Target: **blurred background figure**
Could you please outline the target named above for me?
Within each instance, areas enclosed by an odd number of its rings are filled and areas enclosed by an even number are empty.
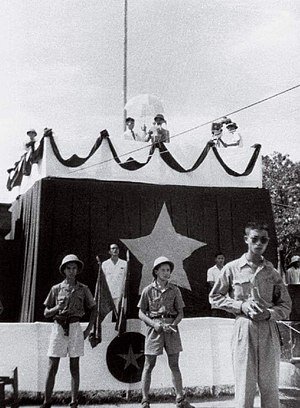
[[[226,125],[226,128],[227,132],[225,131],[222,136],[220,142],[221,140],[221,144],[225,147],[242,147],[242,139],[241,135],[237,131],[238,127],[236,123],[232,122],[231,122]]]
[[[225,257],[223,253],[221,252],[217,252],[214,259],[215,261],[215,265],[208,269],[207,274],[207,278],[208,292],[210,292],[218,278],[225,263]],[[229,313],[223,310],[219,309],[218,309],[212,305],[211,306],[211,316],[214,317],[232,317]]]
[[[212,136],[212,140],[216,147],[242,147],[242,138],[240,134],[235,131],[238,129],[237,123],[231,121],[231,118],[224,117],[217,121],[212,123],[212,129],[211,127]],[[224,125],[227,127],[224,129]]]
[[[126,120],[126,126],[127,128],[123,135],[123,138],[126,140],[130,140],[146,142],[148,139],[146,132],[146,128],[142,129],[142,134],[137,133],[134,129],[135,123],[135,119],[134,119],[131,117],[127,117]]]
[[[214,284],[218,278],[223,267],[225,262],[225,257],[223,253],[221,252],[219,252],[215,254],[215,259],[214,257],[215,263],[215,265],[208,269],[207,274],[207,280],[209,292],[211,290],[214,285]]]
[[[296,255],[294,255],[291,259],[290,264],[289,262],[288,268],[286,274],[286,283],[289,284],[300,284],[300,256]]]
[[[126,117],[134,118],[135,122],[135,126],[137,129],[141,129],[144,134],[152,125],[153,119],[157,114],[164,114],[164,109],[163,105],[161,101],[157,96],[153,94],[148,94],[146,93],[137,95],[129,99],[123,109],[126,111]]]
[[[163,115],[164,114],[157,114],[154,118],[154,122],[152,127],[149,130],[148,134],[150,139],[151,139],[152,143],[157,143],[162,142],[166,143],[170,142],[170,135],[168,130],[167,129],[166,123],[167,123]]]
[[[27,134],[30,139],[30,141],[26,143],[25,144],[25,150],[27,151],[34,150],[34,146],[36,141],[37,131],[36,133],[35,129],[29,129],[31,130],[27,131]]]

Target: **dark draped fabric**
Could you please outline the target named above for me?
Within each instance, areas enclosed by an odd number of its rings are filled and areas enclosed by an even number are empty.
[[[12,227],[11,238],[21,241],[21,258],[22,256],[21,269],[22,280],[21,287],[21,309],[19,319],[20,322],[30,322],[34,321],[35,309],[36,288],[37,276],[37,270],[39,250],[40,216],[41,183],[36,183],[27,193],[18,197],[11,207],[12,215]]]
[[[32,165],[39,162],[43,158],[45,137],[48,137],[54,154],[57,160],[63,165],[67,167],[78,167],[84,164],[100,147],[104,139],[107,139],[112,156],[115,161],[121,168],[131,171],[137,170],[147,165],[151,159],[156,148],[159,150],[161,159],[171,168],[175,171],[181,173],[188,173],[196,170],[206,158],[211,148],[216,158],[225,171],[230,175],[235,177],[248,176],[252,171],[259,156],[261,145],[258,144],[254,146],[254,151],[245,170],[241,173],[238,173],[226,165],[219,153],[218,149],[210,142],[208,142],[196,161],[190,168],[186,169],[176,160],[168,150],[164,143],[155,144],[150,146],[148,157],[145,162],[139,162],[130,157],[124,162],[121,161],[113,144],[106,130],[103,130],[90,152],[85,158],[81,158],[74,154],[69,159],[64,159],[61,155],[55,141],[51,131],[48,132],[41,140],[37,149],[23,155],[19,161],[15,163],[14,167],[8,170],[9,176],[7,182],[7,189],[10,191],[13,187],[21,185],[23,176],[30,176]]]
[[[192,290],[181,289],[186,306],[185,317],[209,316],[210,312],[207,296],[206,273],[208,268],[214,264],[215,251],[223,251],[228,261],[240,256],[246,249],[243,237],[243,226],[250,220],[256,218],[263,219],[270,224],[271,239],[266,257],[276,264],[276,240],[269,194],[267,190],[254,188],[213,188],[143,184],[124,182],[106,182],[94,180],[47,178],[39,181],[19,199],[19,204],[12,207],[14,220],[22,226],[17,229],[22,239],[24,256],[22,294],[22,321],[44,320],[43,311],[43,303],[51,286],[63,280],[58,270],[62,257],[69,253],[75,253],[84,261],[85,267],[79,279],[94,292],[98,271],[96,256],[100,257],[101,263],[109,257],[108,250],[109,243],[118,243],[120,247],[120,258],[125,259],[127,249],[119,239],[133,239],[151,234],[162,207],[165,203],[174,228],[178,234],[207,243],[207,245],[194,251],[183,263]],[[131,252],[130,257],[130,276],[128,302],[128,317],[137,317],[137,305],[142,266]]]
[[[0,284],[0,299],[3,305],[4,309],[2,314],[0,314],[0,322],[14,322],[19,320],[19,317],[21,305],[20,299],[21,291],[21,282],[20,259],[21,261],[20,252],[20,243],[18,240],[14,241],[4,240],[0,240],[0,257],[1,261]]]

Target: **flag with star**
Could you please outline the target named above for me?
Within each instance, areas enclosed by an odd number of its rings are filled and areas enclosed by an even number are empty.
[[[135,383],[141,380],[145,357],[144,354],[144,349],[145,337],[141,333],[135,332],[128,332],[114,338],[109,345],[107,349],[106,358],[107,365],[110,372],[118,381],[129,383]]]

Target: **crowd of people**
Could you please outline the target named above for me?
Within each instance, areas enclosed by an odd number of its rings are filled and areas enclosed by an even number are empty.
[[[152,124],[148,130],[146,124],[142,125],[139,131],[135,129],[136,120],[132,117],[127,117],[125,121],[126,129],[123,134],[123,139],[132,141],[158,143],[162,142],[165,143],[170,143],[170,133],[167,127],[167,121],[162,113],[157,113],[154,118]],[[237,132],[238,127],[236,123],[231,121],[231,119],[225,117],[212,123],[211,130],[211,140],[216,147],[242,147],[242,139],[241,134]],[[26,152],[33,150],[36,142],[37,133],[35,129],[31,129],[26,133],[30,140],[23,145]],[[51,129],[45,128],[43,132],[46,136]]]
[[[148,142],[157,143],[162,142],[166,143],[170,142],[170,134],[167,128],[167,122],[163,114],[157,114],[154,119],[152,126],[147,131],[147,127],[145,124],[141,127],[141,131],[137,131],[134,129],[135,125],[135,119],[131,117],[127,117],[125,122],[126,129],[122,137],[126,140],[130,140],[142,142]],[[211,132],[211,140],[214,146],[221,148],[234,147],[242,147],[242,139],[241,134],[237,131],[238,127],[236,123],[231,121],[231,119],[225,117],[212,123]]]
[[[265,259],[263,255],[269,243],[269,230],[266,224],[253,222],[245,226],[244,241],[248,249],[241,257],[226,264],[224,253],[217,253],[214,266],[208,270],[207,279],[210,290],[209,301],[214,311],[225,311],[224,317],[231,315],[235,318],[232,340],[232,355],[234,371],[236,408],[253,407],[255,394],[258,386],[261,398],[261,403],[264,408],[279,408],[279,395],[278,391],[280,352],[281,342],[276,321],[288,319],[291,309],[291,301],[286,285],[272,263]],[[54,320],[48,353],[49,364],[43,408],[49,408],[60,358],[68,355],[70,359],[71,387],[72,395],[71,406],[76,408],[78,404],[79,374],[79,359],[84,353],[84,341],[88,336],[94,324],[97,312],[94,299],[88,287],[78,281],[77,277],[82,271],[84,264],[75,254],[69,254],[62,260],[59,270],[64,278],[62,282],[52,287],[45,301],[45,316]],[[182,377],[179,365],[179,354],[183,350],[180,334],[179,326],[184,314],[184,303],[180,289],[169,281],[174,269],[174,262],[163,255],[155,259],[152,269],[153,281],[143,289],[138,305],[139,317],[146,325],[145,360],[142,376],[142,408],[150,408],[149,394],[151,383],[151,377],[157,358],[165,349],[176,395],[176,408],[192,408],[190,402],[185,398]],[[121,298],[127,271],[127,262],[119,258],[119,248],[117,244],[111,244],[109,248],[110,257],[102,266],[116,309]],[[79,321],[87,309],[91,309],[90,319],[86,329],[82,331]]]

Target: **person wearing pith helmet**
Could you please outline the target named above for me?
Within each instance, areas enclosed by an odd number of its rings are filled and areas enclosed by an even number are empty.
[[[144,288],[138,305],[139,311],[139,318],[146,324],[147,328],[145,344],[145,362],[142,375],[142,408],[150,408],[149,395],[151,380],[151,375],[156,363],[157,356],[163,354],[163,349],[167,352],[169,366],[172,373],[172,379],[176,394],[176,408],[194,408],[186,399],[183,392],[182,377],[179,365],[179,354],[182,350],[182,346],[178,326],[183,317],[183,312],[184,304],[180,290],[176,285],[168,282],[174,269],[174,263],[165,256],[160,256],[154,260],[152,271],[154,279],[152,283]]]
[[[54,320],[48,349],[49,365],[46,383],[44,401],[42,407],[47,408],[51,407],[51,400],[60,358],[69,356],[70,360],[71,386],[71,401],[70,406],[76,408],[78,405],[79,377],[79,358],[84,355],[84,341],[88,336],[92,328],[96,318],[96,304],[89,288],[77,280],[77,276],[83,271],[84,263],[74,254],[69,254],[63,258],[59,267],[59,272],[63,275],[64,279],[60,284],[53,285],[44,303],[45,309],[44,314],[46,318],[51,318]],[[83,332],[80,323],[81,318],[85,315],[86,308],[91,309],[90,319],[88,324]]]
[[[36,141],[37,131],[36,133],[35,129],[31,129],[26,132],[28,133],[26,133],[30,140],[29,142],[25,143],[24,142],[24,147],[26,151],[34,150],[34,146]]]
[[[157,275],[156,271],[159,265],[163,264],[161,263],[165,263],[169,264],[170,268],[170,272],[172,273],[174,268],[174,263],[170,261],[167,257],[162,256],[157,258],[156,258],[153,265],[152,274],[155,279],[156,279]]]
[[[37,136],[37,133],[35,129],[31,129],[27,131],[27,135],[31,137],[32,135],[33,137]]]
[[[298,255],[294,255],[291,259],[290,263],[289,263],[286,275],[286,283],[289,284],[300,284],[300,256]]]

